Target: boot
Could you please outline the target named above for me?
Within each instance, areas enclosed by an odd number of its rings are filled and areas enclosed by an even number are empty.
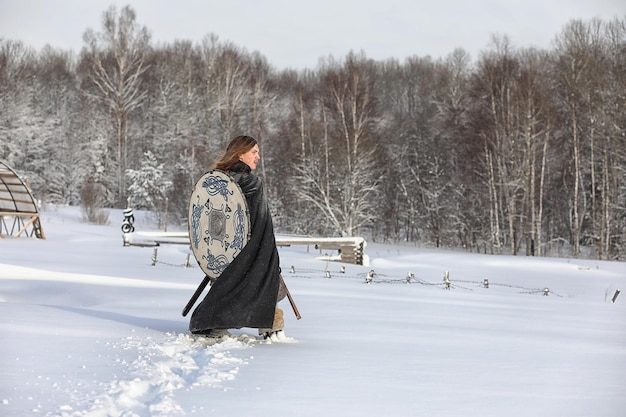
[[[273,334],[273,333],[282,332],[284,328],[284,313],[282,309],[276,307],[275,312],[273,324],[271,329],[259,329],[259,334],[267,338]]]

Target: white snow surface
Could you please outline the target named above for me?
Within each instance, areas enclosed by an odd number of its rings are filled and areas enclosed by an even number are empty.
[[[617,417],[626,416],[626,293],[610,302],[617,289],[626,290],[626,265],[620,262],[487,255],[367,243],[368,267],[323,261],[318,250],[302,246],[279,248],[283,275],[303,318],[297,321],[286,299],[280,305],[285,310],[287,343],[245,343],[234,338],[211,346],[191,337],[181,311],[204,276],[191,255],[192,267],[184,267],[190,249],[184,245],[162,245],[153,266],[153,248],[122,247],[121,211],[110,211],[110,225],[100,226],[84,223],[78,207],[48,209],[40,214],[47,240],[21,237],[0,239],[0,417],[46,416],[79,417],[130,416],[342,416]],[[150,230],[150,220],[136,213],[138,230]],[[256,329],[231,330],[236,335],[256,335]],[[369,270],[376,272],[372,284],[364,283]],[[446,290],[443,277],[448,272],[452,288]],[[410,284],[405,282],[409,271],[415,275]]]

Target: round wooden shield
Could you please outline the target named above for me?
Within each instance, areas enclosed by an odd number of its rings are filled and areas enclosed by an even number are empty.
[[[190,199],[189,212],[189,232],[192,251],[202,271],[209,277],[218,278],[224,270],[241,251],[249,240],[250,228],[248,210],[245,198],[237,182],[225,172],[218,170],[213,170],[203,175],[196,184]]]

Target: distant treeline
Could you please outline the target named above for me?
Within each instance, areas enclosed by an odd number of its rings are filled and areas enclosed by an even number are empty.
[[[278,71],[263,57],[208,34],[202,42],[183,41],[154,45],[147,28],[138,24],[134,10],[128,6],[120,10],[113,7],[104,12],[101,31],[87,29],[80,53],[45,47],[38,51],[17,40],[0,39],[0,159],[27,178],[35,196],[44,203],[80,205],[93,200],[104,207],[133,207],[169,213],[169,218],[185,224],[191,188],[235,135],[248,134],[260,140],[262,157],[258,172],[270,197],[276,227],[279,232],[316,235],[361,235],[376,242],[406,242],[435,247],[465,248],[474,252],[626,259],[626,19],[571,21],[556,36],[551,50],[514,48],[505,36],[494,36],[489,48],[473,59],[461,48],[442,59],[415,56],[405,60],[374,61],[360,52],[322,60],[316,69]]]

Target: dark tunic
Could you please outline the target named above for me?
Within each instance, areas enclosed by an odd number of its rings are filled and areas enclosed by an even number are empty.
[[[190,321],[190,332],[201,333],[210,329],[226,329],[247,327],[254,328],[271,328],[273,323],[278,294],[280,268],[272,221],[268,205],[264,195],[263,186],[259,178],[251,172],[250,167],[241,161],[231,167],[230,174],[234,176],[242,190],[248,205],[251,232],[249,240],[241,252],[223,272],[211,287],[209,292],[192,314]]]

